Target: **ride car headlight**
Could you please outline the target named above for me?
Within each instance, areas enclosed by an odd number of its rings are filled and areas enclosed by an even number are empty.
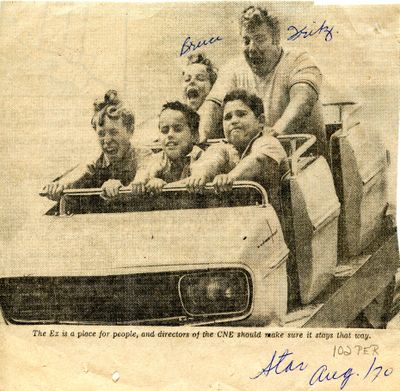
[[[249,310],[251,303],[251,289],[250,278],[245,271],[241,270],[226,270],[192,273],[182,276],[179,282],[179,292],[183,307],[190,316],[218,315],[235,313],[241,314]]]

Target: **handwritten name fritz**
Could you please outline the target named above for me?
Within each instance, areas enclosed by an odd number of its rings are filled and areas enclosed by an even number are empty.
[[[297,27],[293,25],[289,26],[287,30],[293,32],[287,39],[290,41],[294,41],[300,37],[305,38],[313,37],[314,36],[325,35],[325,41],[328,42],[333,39],[333,32],[334,26],[329,26],[325,19],[322,24],[317,28],[314,26],[311,28],[307,26],[301,27]],[[312,23],[315,24],[315,22]],[[338,33],[338,31],[335,32]]]

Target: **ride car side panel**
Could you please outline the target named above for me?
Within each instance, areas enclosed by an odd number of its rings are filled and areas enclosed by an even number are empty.
[[[341,230],[341,248],[343,256],[340,263],[346,263],[346,258],[360,254],[378,234],[383,229],[384,217],[388,202],[387,185],[387,170],[386,153],[377,136],[371,133],[367,134],[359,124],[355,125],[345,131],[340,131],[332,136],[332,154],[335,183],[342,207],[340,222]]]
[[[340,211],[340,205],[338,201],[329,167],[325,159],[320,157],[297,175],[290,179],[294,243],[297,268],[299,277],[300,293],[302,303],[309,303],[325,288],[332,278],[337,262],[337,247],[338,219]]]

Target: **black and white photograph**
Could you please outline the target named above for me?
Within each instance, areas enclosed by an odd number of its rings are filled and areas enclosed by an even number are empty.
[[[0,16],[2,150],[0,308],[2,330],[32,330],[34,337],[51,328],[101,331],[117,326],[127,334],[134,327],[151,332],[189,330],[245,330],[320,330],[344,329],[349,335],[357,330],[381,329],[387,335],[400,329],[400,269],[396,222],[396,194],[399,97],[399,7],[394,5],[327,6],[304,2],[220,2],[138,3],[2,3]],[[242,386],[220,390],[264,389],[260,384],[254,388]],[[333,387],[344,389],[350,376]],[[155,384],[148,389],[165,389]]]

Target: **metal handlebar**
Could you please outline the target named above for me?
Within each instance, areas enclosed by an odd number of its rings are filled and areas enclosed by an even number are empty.
[[[80,189],[65,189],[60,200],[59,211],[60,215],[66,215],[66,205],[65,196],[91,196],[96,195],[100,196],[102,193],[102,189],[98,188],[84,188]],[[268,196],[266,190],[259,184],[255,182],[251,181],[236,181],[233,185],[232,189],[239,189],[248,188],[256,190],[261,196],[262,200],[262,206],[268,205]],[[175,183],[171,183],[164,186],[161,193],[176,192],[184,192],[188,191],[185,185],[180,185]],[[122,187],[118,190],[120,194],[131,194],[132,192],[130,187]],[[214,187],[209,183],[207,183],[204,188],[205,191],[214,191]],[[47,194],[40,192],[41,197]]]

